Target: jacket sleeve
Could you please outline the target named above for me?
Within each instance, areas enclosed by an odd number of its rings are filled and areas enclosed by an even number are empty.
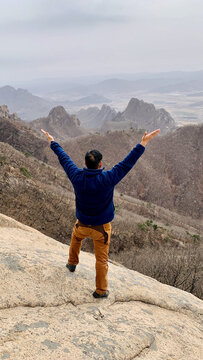
[[[67,175],[71,182],[73,183],[76,176],[78,174],[80,170],[79,169],[72,160],[66,153],[62,147],[55,141],[52,141],[50,145],[51,148],[58,157],[59,161]]]
[[[110,170],[106,171],[107,178],[111,184],[112,185],[114,186],[120,182],[132,168],[140,157],[144,152],[145,151],[145,147],[140,144],[137,144],[131,151],[122,161],[117,164]]]

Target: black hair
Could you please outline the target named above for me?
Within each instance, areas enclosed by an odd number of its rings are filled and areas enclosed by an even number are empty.
[[[102,154],[97,150],[91,150],[86,153],[85,158],[86,165],[88,169],[98,169],[98,166],[100,162],[102,159]]]

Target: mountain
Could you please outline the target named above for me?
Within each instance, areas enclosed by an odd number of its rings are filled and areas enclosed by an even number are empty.
[[[135,92],[139,91],[150,92],[167,92],[175,91],[192,91],[201,89],[202,80],[179,80],[179,78],[175,79],[156,77],[158,78],[143,78],[135,80],[128,80],[124,79],[116,78],[107,79],[103,81],[85,86],[76,86],[66,92],[69,97],[72,91],[76,95],[83,94],[90,95],[91,93],[95,93],[99,95],[105,95],[110,97],[119,94],[123,94]]]
[[[95,275],[95,260],[92,255],[81,251],[80,262],[75,273],[71,274],[65,266],[68,250],[67,246],[59,243],[35,230],[1,214],[0,219],[1,232],[0,267],[1,276],[0,281],[0,305],[2,334],[1,339],[1,359],[49,360],[48,359],[99,360],[130,359],[172,359],[181,360],[186,357],[191,360],[199,360],[202,347],[201,325],[202,301],[188,293],[170,286],[164,285],[151,278],[126,268],[117,263],[110,263],[109,280],[110,295],[107,299],[99,300],[93,298],[92,293],[94,289],[93,279]]]
[[[45,79],[37,79],[30,81],[17,83],[16,86],[25,88],[38,95],[55,101],[51,107],[59,105],[69,104],[68,98],[73,100],[97,94],[117,101],[119,95],[125,96],[127,94],[131,97],[136,95],[136,92],[156,93],[179,92],[191,92],[202,91],[203,70],[190,72],[179,71],[156,73],[117,74],[98,76],[82,76],[75,78],[65,78],[64,76],[61,78]],[[44,116],[46,114],[40,114],[36,117]]]
[[[170,131],[173,131],[175,128],[175,121],[168,112],[164,109],[156,109],[154,105],[135,98],[132,98],[129,102],[126,109],[122,112],[120,112],[113,118],[111,122],[105,122],[102,127],[102,131],[112,130],[116,129],[117,130],[133,128],[138,129],[145,129],[148,131],[152,131],[157,128],[161,128],[161,134],[163,135]]]
[[[85,130],[80,126],[80,122],[76,116],[74,115],[69,115],[66,111],[63,106],[57,106],[52,109],[49,113],[47,117],[37,119],[29,123],[30,127],[40,132],[40,129],[44,129],[50,133],[55,139],[59,141],[64,140],[70,137],[74,137],[79,136],[85,133]]]
[[[203,87],[203,74],[200,79],[193,80],[187,80],[170,84],[165,85],[157,86],[152,89],[151,88],[151,92],[163,93],[180,92],[186,92],[201,91]]]
[[[136,77],[132,75],[125,78],[115,78],[107,79],[98,83],[89,85],[87,89],[90,91],[95,92],[99,94],[107,94],[111,97],[111,93],[118,93],[122,94],[128,92],[137,91],[156,92],[160,93],[175,92],[186,92],[201,91],[203,87],[203,71],[202,71],[190,72],[180,72],[182,71],[164,73],[146,74],[142,76]]]
[[[45,95],[49,97],[57,98],[57,100],[64,99],[64,94],[66,98],[73,94],[78,97],[90,95],[94,93],[98,94],[97,89],[101,90],[102,93],[105,97],[109,90],[109,93],[114,91],[118,93],[118,89],[123,94],[129,89],[135,91],[140,90],[145,91],[150,91],[155,88],[158,87],[170,85],[175,85],[179,83],[185,83],[185,91],[187,91],[187,82],[195,81],[203,78],[203,70],[199,71],[176,71],[156,73],[114,73],[106,75],[82,76],[65,78],[67,77],[57,78],[46,78],[36,79],[29,81],[17,83],[17,86],[25,88],[32,92]],[[132,88],[132,82],[134,83]]]
[[[0,106],[0,141],[7,143],[11,145],[16,149],[20,151],[34,156],[41,160],[47,161],[43,151],[47,144],[46,140],[38,136],[38,134],[29,127],[15,114],[10,114],[7,105],[2,105],[4,106]]]
[[[9,108],[11,112],[15,112],[22,120],[28,121],[32,120],[40,116],[46,115],[48,113],[55,103],[41,98],[37,96],[33,95],[24,89],[16,89],[10,86],[5,86],[0,88],[0,104],[6,104]]]
[[[101,95],[93,94],[88,96],[87,96],[71,102],[72,105],[82,106],[87,105],[96,104],[100,104],[107,103],[111,102],[111,100]]]
[[[100,110],[98,107],[90,107],[86,109],[81,109],[81,110],[77,112],[77,115],[82,124],[87,128],[98,129],[100,129],[104,122],[106,121],[110,121],[115,118],[116,114],[116,112],[114,109],[107,105],[103,105]]]
[[[88,86],[86,90],[87,91],[96,92],[94,93],[101,94],[106,94],[111,97],[111,94],[123,94],[130,93],[142,90],[143,91],[149,91],[154,88],[161,86],[163,84],[163,80],[158,78],[159,79],[145,79],[129,80],[113,78],[111,79],[107,79],[101,82],[94,84]]]
[[[160,73],[150,74],[146,74],[142,76],[135,76],[131,75],[124,77],[120,78],[118,77],[106,79],[102,81],[84,86],[76,86],[68,91],[68,95],[73,91],[78,94],[82,94],[87,95],[93,93],[106,96],[113,96],[113,95],[130,93],[140,91],[155,93],[180,92],[186,92],[201,91],[203,87],[203,71],[191,72],[183,72],[178,72]]]

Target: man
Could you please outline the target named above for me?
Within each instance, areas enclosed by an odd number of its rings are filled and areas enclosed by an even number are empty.
[[[74,188],[76,204],[76,214],[77,220],[74,226],[70,246],[67,267],[69,271],[74,272],[79,261],[79,255],[83,238],[89,237],[93,239],[96,261],[96,289],[92,295],[96,298],[104,298],[108,296],[109,292],[107,289],[108,285],[107,275],[108,269],[108,255],[111,232],[111,222],[114,217],[114,211],[113,196],[114,188],[131,169],[139,158],[144,152],[146,144],[156,136],[160,132],[160,128],[148,134],[145,132],[140,144],[137,144],[127,156],[110,170],[105,171],[102,167],[102,154],[97,150],[88,151],[85,156],[85,163],[86,167],[79,169],[58,143],[54,141],[53,137],[47,132],[41,129],[51,143],[50,146],[58,157],[60,163],[64,169]]]

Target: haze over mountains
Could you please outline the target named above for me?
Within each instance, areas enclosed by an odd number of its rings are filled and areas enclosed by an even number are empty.
[[[131,98],[142,99],[144,102],[156,105],[157,109],[162,108],[169,112],[172,117],[179,126],[189,123],[201,123],[203,120],[203,97],[202,92],[203,84],[203,71],[198,71],[194,72],[177,72],[146,74],[118,74],[111,77],[103,76],[88,77],[73,79],[44,79],[16,84],[20,88],[16,90],[14,87],[6,86],[0,88],[0,105],[6,104],[9,108],[11,112],[16,112],[20,118],[27,121],[34,120],[41,117],[46,117],[52,108],[60,105],[64,107],[69,114],[77,114],[83,107],[86,111],[88,106],[101,108],[103,104],[109,104],[117,112],[123,112]],[[84,112],[81,116],[81,122],[83,121],[82,116],[85,117]],[[111,118],[104,120],[111,121]]]
[[[164,93],[168,92],[179,91],[201,91],[203,86],[203,71],[199,72],[199,76],[194,79],[190,78],[184,81],[181,77],[176,79],[164,78],[159,77],[157,78],[132,80],[118,79],[109,79],[104,81],[97,84],[91,85],[85,88],[81,88],[78,87],[74,89],[78,91],[78,93],[83,92],[89,93],[94,92],[98,94],[107,94],[108,96],[113,93],[124,93],[134,91],[140,91]]]
[[[24,89],[16,89],[10,86],[5,86],[0,88],[0,105],[6,104],[11,112],[16,112],[21,119],[29,121],[34,119],[40,116],[44,116],[52,109],[54,102],[46,100],[34,95],[33,95]]]
[[[45,79],[23,82],[19,85],[27,88],[31,91],[47,96],[54,95],[59,97],[66,93],[72,95],[86,96],[92,94],[100,94],[104,95],[110,93],[116,92],[114,93],[142,90],[149,92],[157,91],[158,92],[166,91],[168,86],[168,91],[176,91],[193,92],[202,91],[203,85],[203,70],[195,71],[189,72],[179,71],[156,73],[121,74],[115,74],[104,76],[85,77],[65,79],[64,78],[58,79]]]
[[[175,122],[168,112],[163,109],[155,109],[154,105],[135,98],[132,98],[129,102],[126,109],[122,112],[117,113],[114,109],[104,104],[100,109],[96,107],[84,108],[76,112],[84,127],[91,129],[106,131],[113,130],[134,128],[139,129],[141,128],[151,132],[155,128],[160,128],[162,134],[164,134],[175,129]],[[72,137],[82,135],[86,131],[80,127],[80,122],[75,115],[69,115],[66,111],[63,106],[59,105],[52,108],[47,117],[44,116],[29,122],[29,127],[30,126],[37,130],[44,128],[51,133],[58,139],[63,140],[68,137]],[[3,94],[8,96],[2,98],[9,103],[12,102],[13,95],[15,99],[12,108],[14,108],[16,113],[19,114],[24,102],[25,104],[24,109],[29,108],[27,115],[29,118],[29,112],[32,111],[32,101],[34,98],[34,106],[37,107],[36,102],[41,106],[41,99],[30,94],[26,91],[24,100],[22,90],[16,90],[9,87],[5,87],[1,89]],[[41,112],[39,106],[37,111]],[[10,99],[8,102],[9,96],[10,93]],[[51,101],[48,105],[51,106]]]
[[[20,89],[16,89],[10,86],[5,86],[0,88],[0,105],[4,104],[8,106],[11,112],[17,113],[20,118],[26,121],[30,121],[40,117],[46,116],[49,111],[56,105],[63,105],[73,109],[77,108],[81,106],[85,106],[93,104],[100,104],[107,103],[111,102],[111,100],[101,95],[94,94],[77,99],[78,100],[71,101],[67,99],[62,101],[56,101],[53,99],[46,99],[32,94],[27,90],[19,88]]]

